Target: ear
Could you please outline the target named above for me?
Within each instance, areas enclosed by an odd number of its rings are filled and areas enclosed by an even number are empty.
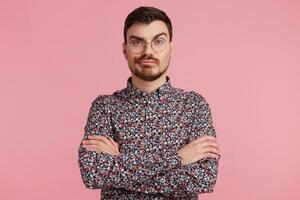
[[[126,60],[128,59],[127,55],[127,51],[126,47],[125,42],[122,43],[123,49],[123,54]]]

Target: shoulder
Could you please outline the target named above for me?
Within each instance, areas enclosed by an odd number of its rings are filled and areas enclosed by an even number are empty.
[[[91,106],[93,109],[105,111],[107,113],[109,113],[111,109],[110,108],[111,104],[112,106],[113,100],[113,95],[109,94],[97,94],[99,95],[95,97],[92,101]]]
[[[112,107],[112,108],[124,101],[127,97],[126,94],[126,90],[124,89],[118,89],[120,90],[116,90],[109,94],[98,94],[98,96],[96,96],[92,102],[92,104],[99,105],[107,107]]]
[[[196,101],[206,101],[206,100],[203,95],[195,91],[188,91],[187,93],[186,91],[188,99]]]
[[[180,97],[180,99],[183,99],[187,101],[189,100],[191,101],[192,99],[192,101],[196,100],[201,101],[205,100],[203,96],[199,93],[193,90],[191,91],[186,90],[181,88],[173,87],[172,88],[172,94],[177,97]]]
[[[211,111],[211,107],[207,100],[206,99],[202,94],[195,91],[188,91],[186,94],[185,106],[186,110],[192,113],[210,113]]]
[[[97,95],[95,99],[94,97],[93,103],[100,104],[104,104],[109,103],[112,99],[112,95],[108,94],[99,94],[98,97]]]
[[[189,105],[194,106],[207,105],[208,104],[205,97],[200,93],[196,91],[192,90],[193,91],[185,91],[184,95],[186,100],[186,104],[191,104]]]
[[[94,98],[93,103],[100,104],[110,104],[119,99],[123,96],[124,96],[125,90],[126,89],[119,89],[121,90],[116,90],[109,94],[99,94]]]

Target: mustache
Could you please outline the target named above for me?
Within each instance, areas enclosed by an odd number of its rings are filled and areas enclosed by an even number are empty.
[[[149,56],[145,54],[139,58],[135,58],[135,62],[138,63],[144,60],[151,60],[157,62],[155,63],[159,63],[159,60],[150,55],[151,56]]]

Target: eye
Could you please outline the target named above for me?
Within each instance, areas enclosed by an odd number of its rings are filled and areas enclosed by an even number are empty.
[[[166,41],[164,39],[160,38],[153,40],[153,44],[156,45],[163,45]]]
[[[142,41],[136,40],[131,40],[130,43],[130,45],[135,46],[141,45],[142,43]]]

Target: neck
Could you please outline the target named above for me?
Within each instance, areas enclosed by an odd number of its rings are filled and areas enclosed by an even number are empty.
[[[139,89],[146,92],[146,93],[150,94],[162,85],[166,83],[166,74],[164,74],[160,77],[157,79],[153,81],[146,81],[139,78],[133,74],[132,75],[132,84]]]

